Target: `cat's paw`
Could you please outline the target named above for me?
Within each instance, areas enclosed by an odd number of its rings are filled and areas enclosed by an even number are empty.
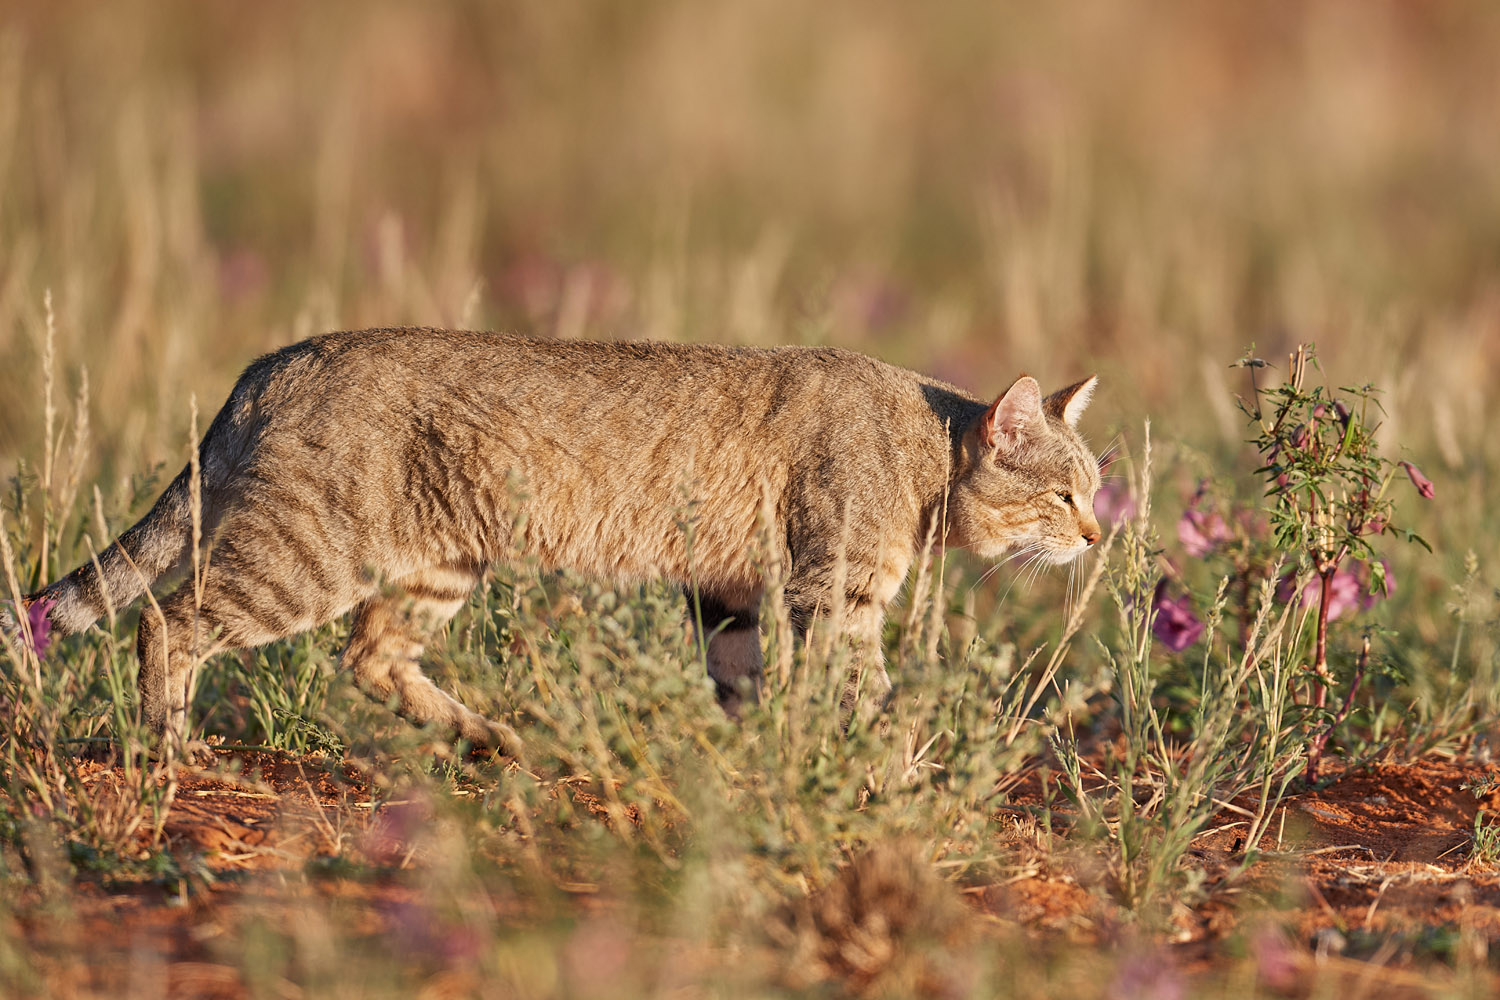
[[[210,744],[200,740],[189,740],[183,745],[181,759],[190,766],[198,768],[209,768],[217,761],[217,756]]]
[[[201,769],[211,767],[217,759],[213,746],[202,740],[193,739],[174,742],[172,737],[164,737],[148,752],[151,760],[165,763],[174,760],[191,767]]]
[[[506,724],[485,718],[474,713],[469,713],[460,726],[458,735],[470,745],[469,755],[477,757],[509,757],[524,766],[523,744],[518,734]]]

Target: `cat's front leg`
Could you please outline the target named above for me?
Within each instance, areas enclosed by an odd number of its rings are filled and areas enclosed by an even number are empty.
[[[881,717],[893,687],[885,667],[882,638],[886,603],[866,593],[848,593],[841,607],[835,608],[825,574],[809,574],[789,580],[786,590],[787,611],[798,633],[806,640],[817,642],[814,634],[825,629],[837,630],[830,640],[840,645],[835,659],[845,666],[839,700],[841,726],[846,732],[857,711],[867,723]]]
[[[831,641],[838,644],[833,659],[844,667],[838,699],[838,720],[846,733],[856,714],[868,724],[882,717],[891,692],[891,679],[885,672],[885,647],[882,642],[886,606],[902,583],[909,559],[892,555],[888,558],[844,562],[843,567],[826,561],[795,565],[786,584],[786,610],[797,632],[811,642],[820,642],[813,634],[832,629]],[[840,579],[856,583],[852,586],[839,586]]]
[[[857,713],[867,725],[883,716],[893,685],[886,671],[882,639],[885,607],[869,597],[851,595],[844,612],[842,636],[848,645],[849,659],[840,700],[840,720],[846,731]]]

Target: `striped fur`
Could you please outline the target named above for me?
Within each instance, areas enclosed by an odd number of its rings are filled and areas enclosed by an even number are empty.
[[[667,578],[697,588],[712,677],[727,709],[756,694],[761,668],[758,622],[764,564],[782,566],[788,612],[801,627],[837,606],[860,663],[858,683],[878,701],[888,689],[879,643],[884,612],[934,525],[942,542],[992,558],[1028,545],[1061,563],[1099,537],[1090,504],[1099,479],[1094,459],[1072,428],[1094,385],[1090,379],[1043,400],[1034,380],[1023,377],[991,405],[932,379],[843,350],[558,342],[470,332],[408,329],[331,334],[290,346],[250,364],[200,444],[205,569],[200,607],[191,586],[179,587],[142,614],[138,643],[144,715],[158,734],[181,733],[190,666],[216,650],[260,645],[354,612],[353,634],[342,659],[362,688],[418,724],[440,724],[476,744],[516,750],[511,732],[468,711],[433,686],[417,667],[425,639],[460,607],[488,564],[520,556],[621,581]],[[52,624],[63,633],[83,630],[111,605],[121,609],[186,558],[190,545],[189,471],[182,471],[146,516],[91,562],[31,598],[53,598]]]

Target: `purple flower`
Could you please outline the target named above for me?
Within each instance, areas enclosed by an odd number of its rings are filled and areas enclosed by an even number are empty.
[[[1177,525],[1178,538],[1188,555],[1198,558],[1208,555],[1230,538],[1229,529],[1222,516],[1215,512],[1205,512],[1190,508],[1184,512]]]
[[[1354,560],[1349,560],[1340,565],[1329,582],[1328,620],[1332,621],[1353,610],[1369,610],[1377,602],[1395,593],[1395,583],[1384,560],[1380,563],[1384,569],[1383,586],[1373,589],[1373,572],[1368,564]],[[1315,577],[1302,588],[1300,603],[1303,607],[1313,606],[1319,599],[1321,590],[1320,578]],[[1295,577],[1289,574],[1279,582],[1276,594],[1277,599],[1284,602],[1292,599]]]
[[[1114,978],[1107,988],[1105,995],[1110,1000],[1181,1000],[1185,995],[1184,981],[1176,965],[1166,952],[1142,952],[1126,955],[1117,967]]]
[[[1109,481],[1100,486],[1094,497],[1094,510],[1097,520],[1102,524],[1114,525],[1130,519],[1136,512],[1136,505],[1127,488],[1121,481]]]
[[[477,962],[486,942],[477,928],[468,923],[449,918],[426,898],[418,894],[415,898],[392,898],[379,906],[391,943],[404,955],[414,955],[420,959],[466,965]]]
[[[1273,927],[1266,926],[1257,930],[1250,938],[1249,949],[1255,964],[1257,977],[1261,984],[1278,993],[1290,993],[1298,980],[1298,965],[1297,954],[1281,932]]]
[[[1361,587],[1353,572],[1349,571],[1348,566],[1341,566],[1334,574],[1329,583],[1328,612],[1328,620],[1331,621],[1360,606]],[[1317,588],[1312,588],[1313,598],[1317,597]],[[1303,601],[1307,600],[1306,593]]]
[[[1231,533],[1225,519],[1216,511],[1199,509],[1204,497],[1206,484],[1202,484],[1198,489],[1178,523],[1177,530],[1179,540],[1188,554],[1196,559],[1206,556],[1231,538]]]
[[[1412,462],[1402,460],[1401,464],[1407,473],[1411,481],[1423,498],[1430,499],[1434,498],[1435,494],[1434,484],[1422,474],[1420,470]]]
[[[1185,594],[1173,599],[1166,596],[1166,580],[1157,585],[1152,605],[1156,615],[1152,628],[1157,639],[1174,652],[1180,652],[1195,643],[1204,631],[1205,625],[1193,612],[1190,598]]]
[[[31,638],[31,648],[37,657],[43,657],[50,646],[52,625],[47,615],[56,603],[54,599],[42,598],[31,604],[27,611],[27,617]]]

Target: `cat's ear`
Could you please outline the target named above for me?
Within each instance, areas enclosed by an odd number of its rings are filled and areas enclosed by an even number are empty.
[[[1011,387],[992,404],[980,420],[979,437],[983,446],[990,450],[1008,451],[1014,449],[1022,440],[1041,429],[1045,421],[1039,384],[1033,377],[1023,375],[1014,382]]]
[[[1075,427],[1091,399],[1098,382],[1097,376],[1090,377],[1056,392],[1048,396],[1043,405],[1047,414],[1063,422],[1069,427]]]

